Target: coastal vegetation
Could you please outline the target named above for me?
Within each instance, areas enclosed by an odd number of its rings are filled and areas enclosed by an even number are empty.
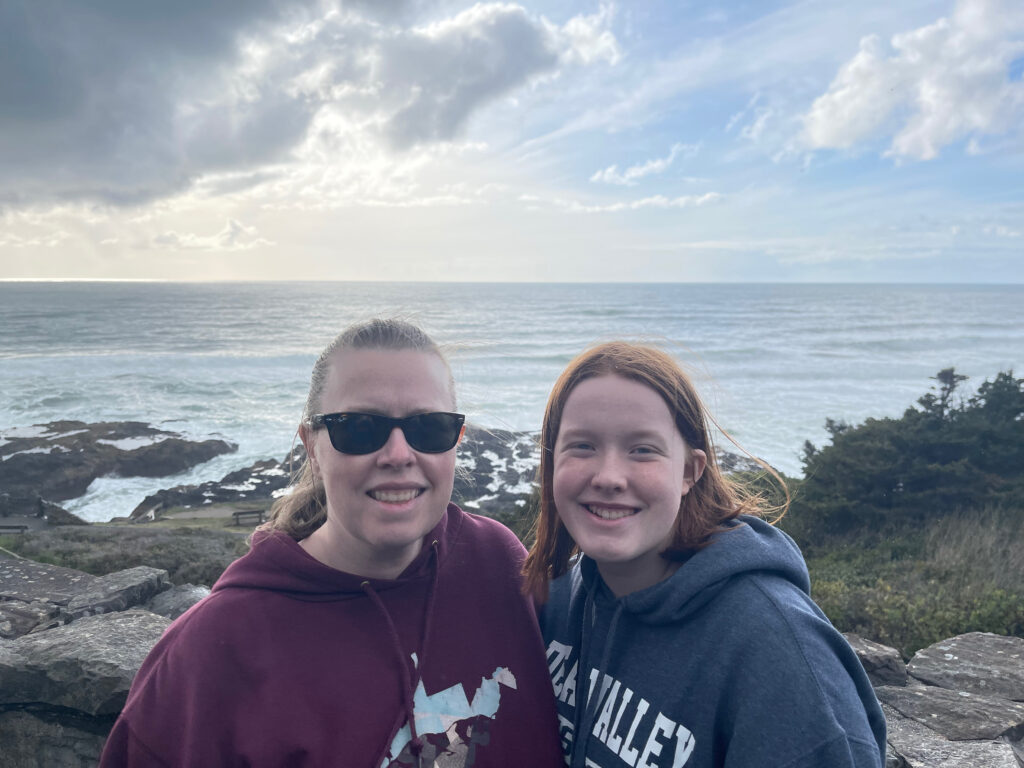
[[[837,627],[900,649],[906,655],[945,637],[971,631],[984,631],[1024,637],[1024,381],[1005,371],[982,383],[973,395],[961,394],[965,377],[948,368],[934,376],[935,385],[899,418],[869,419],[858,425],[827,421],[831,443],[821,448],[805,444],[803,480],[789,480],[794,502],[780,525],[801,545],[811,571],[813,597]]]

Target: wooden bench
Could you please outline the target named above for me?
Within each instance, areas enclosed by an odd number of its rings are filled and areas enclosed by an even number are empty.
[[[29,528],[29,526],[24,524],[0,524],[0,533],[10,532],[13,533],[25,533]]]
[[[261,509],[247,509],[245,510],[238,510],[233,512],[232,516],[234,520],[234,525],[239,526],[243,518],[251,519],[255,519],[257,524],[263,523],[265,520],[265,510]]]

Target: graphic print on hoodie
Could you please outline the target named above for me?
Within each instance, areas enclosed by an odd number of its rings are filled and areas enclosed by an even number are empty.
[[[428,696],[421,680],[415,692],[414,709],[417,732],[423,743],[420,755],[421,764],[433,765],[443,756],[445,765],[455,764],[469,768],[474,765],[476,748],[489,742],[490,722],[497,715],[501,698],[501,686],[516,689],[515,675],[503,667],[498,667],[490,678],[484,679],[472,697],[468,697],[462,683]],[[393,760],[385,758],[381,768],[403,768],[416,765],[416,757],[412,749],[412,731],[407,721],[392,740],[390,754],[399,756]],[[412,660],[414,665],[418,662],[413,653]]]
[[[617,599],[604,583],[594,562],[585,556],[569,572],[552,583],[550,599],[541,612],[550,675],[556,696],[562,752],[570,768],[864,768],[880,768],[884,764],[885,723],[874,693],[856,655],[809,597],[809,578],[799,550],[787,535],[756,518],[743,517],[684,563],[672,576],[650,588]]]

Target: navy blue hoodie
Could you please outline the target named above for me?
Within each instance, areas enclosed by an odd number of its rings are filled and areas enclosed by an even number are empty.
[[[743,517],[684,563],[673,575],[656,585],[617,599],[601,578],[595,563],[585,556],[565,575],[554,581],[541,618],[557,703],[563,752],[571,768],[877,768],[884,765],[886,722],[857,656],[809,596],[809,576],[796,544],[784,533],[755,518]]]

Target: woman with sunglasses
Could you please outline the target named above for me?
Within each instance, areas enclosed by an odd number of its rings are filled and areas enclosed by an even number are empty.
[[[551,687],[532,604],[521,594],[519,572],[526,552],[513,534],[492,520],[466,514],[451,502],[456,446],[464,431],[464,417],[456,412],[451,373],[437,345],[419,329],[400,320],[376,320],[347,329],[316,360],[300,432],[308,457],[292,493],[275,503],[270,521],[253,535],[251,551],[227,569],[208,597],[174,623],[144,662],[106,747],[102,766],[351,766],[371,768],[410,766],[556,766],[561,764]]]

